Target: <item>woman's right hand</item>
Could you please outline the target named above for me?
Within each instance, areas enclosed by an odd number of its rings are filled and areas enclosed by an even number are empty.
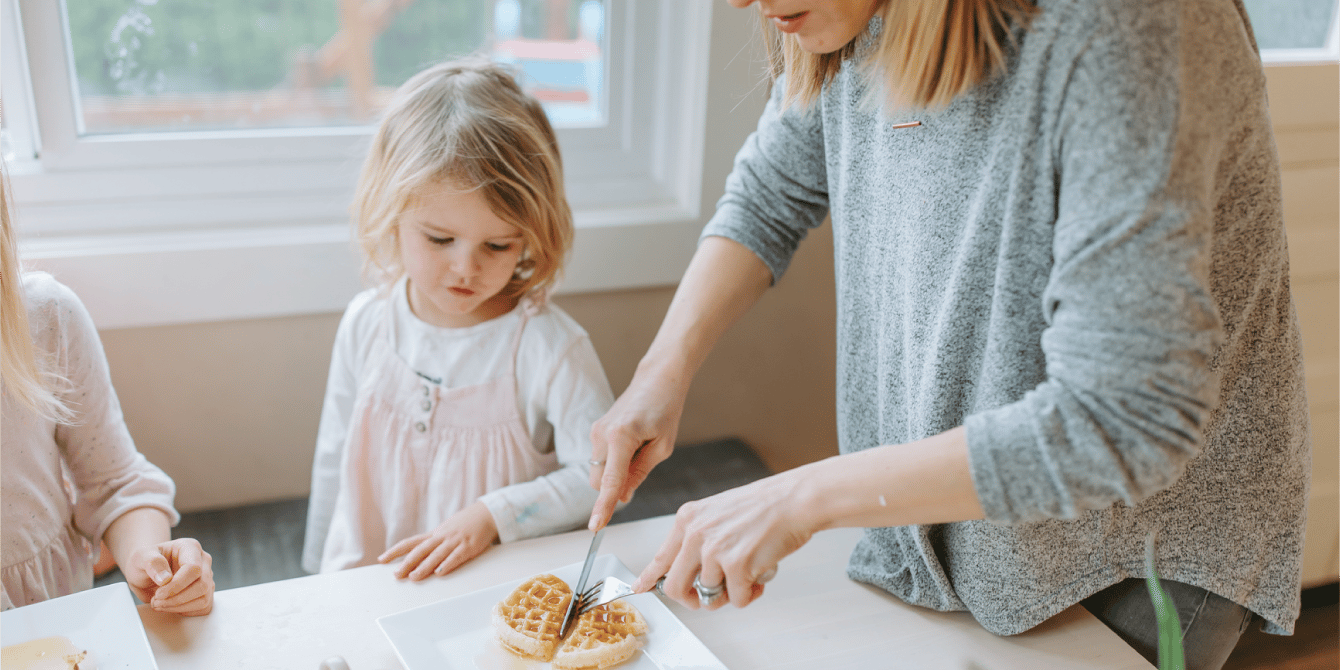
[[[637,369],[632,382],[607,413],[593,425],[591,485],[600,491],[588,526],[593,531],[606,526],[619,501],[627,501],[655,466],[671,455],[692,378],[722,333],[762,295],[773,279],[770,269],[750,250],[736,241],[711,235],[701,240],[656,336]]]
[[[619,501],[627,502],[655,466],[669,457],[672,453],[686,398],[686,384],[677,382],[674,377],[646,372],[640,368],[631,383],[606,414],[593,424],[591,435],[593,452],[590,485],[600,491],[588,525],[591,530],[597,530],[607,525]]]

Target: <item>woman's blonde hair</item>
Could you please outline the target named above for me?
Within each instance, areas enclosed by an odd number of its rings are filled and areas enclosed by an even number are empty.
[[[954,98],[1005,69],[1014,26],[1025,23],[1037,10],[1028,0],[882,0],[875,13],[882,18],[878,43],[863,66],[869,68],[871,80],[882,86],[883,101],[895,109],[912,107],[931,108],[947,106]],[[767,40],[770,73],[775,77],[787,72],[785,103],[806,106],[816,101],[824,85],[837,74],[843,63],[854,55],[864,32],[836,52],[817,54],[804,51],[794,36],[781,34],[766,18],[762,19]]]
[[[420,188],[443,181],[463,190],[480,189],[494,215],[520,229],[525,244],[521,263],[502,293],[510,297],[551,286],[561,269],[573,238],[572,213],[565,197],[560,152],[554,132],[538,100],[522,91],[507,67],[482,59],[473,58],[437,64],[417,74],[399,88],[382,116],[361,173],[352,206],[356,236],[364,252],[364,278],[379,285],[393,282],[405,273],[398,242],[399,218]]]
[[[51,371],[48,361],[40,358],[32,342],[23,288],[22,268],[18,260],[16,236],[12,219],[11,190],[6,170],[0,162],[0,348],[0,383],[5,393],[44,418],[59,422],[68,422],[72,417],[72,412],[55,391],[64,383],[63,378]]]

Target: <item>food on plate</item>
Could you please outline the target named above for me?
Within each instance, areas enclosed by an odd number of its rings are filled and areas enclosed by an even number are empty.
[[[566,637],[560,640],[559,633],[563,617],[573,597],[573,592],[567,583],[552,574],[540,574],[525,581],[494,606],[492,621],[498,639],[502,646],[517,655],[552,662],[552,668],[564,670],[604,669],[630,659],[642,645],[641,637],[647,630],[647,623],[635,607],[623,600],[615,601],[589,610],[572,623]]]
[[[585,613],[574,622],[573,629],[562,642],[552,661],[553,668],[564,670],[582,670],[590,668],[607,668],[630,659],[642,645],[641,635],[647,631],[647,623],[635,607],[623,600],[618,600],[595,608]]]
[[[552,660],[559,645],[559,632],[563,617],[573,596],[571,588],[562,580],[551,574],[540,574],[525,581],[495,606],[492,615],[492,622],[498,639],[504,647],[516,654],[545,661]]]
[[[96,670],[96,663],[88,652],[77,649],[69,639],[63,636],[52,636],[0,648],[0,665],[6,670]]]

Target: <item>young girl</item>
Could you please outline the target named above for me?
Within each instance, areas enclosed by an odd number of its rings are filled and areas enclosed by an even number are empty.
[[[20,272],[5,180],[0,176],[0,330],[3,341],[3,408],[0,441],[0,489],[3,493],[0,540],[0,610],[23,606],[92,587],[95,546],[109,550],[135,594],[158,611],[200,616],[211,611],[214,588],[210,557],[193,538],[171,539],[169,528],[180,518],[173,507],[174,485],[170,478],[138,453],[123,421],[98,334],[84,306],[71,291],[44,272]]]
[[[356,232],[365,256],[365,274],[379,285],[353,298],[338,328],[316,448],[303,563],[307,571],[330,571],[404,558],[395,575],[416,580],[448,573],[493,544],[576,528],[588,517],[596,495],[588,486],[591,423],[609,408],[613,397],[588,336],[565,312],[543,300],[570,246],[572,227],[556,138],[538,102],[522,92],[504,68],[478,60],[439,64],[411,78],[395,94],[373,140],[353,205]]]

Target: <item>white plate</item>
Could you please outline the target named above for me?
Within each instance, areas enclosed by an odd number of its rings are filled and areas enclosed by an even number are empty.
[[[550,667],[548,663],[521,658],[503,649],[494,636],[490,619],[493,606],[532,575],[521,579],[417,608],[379,618],[378,623],[407,670],[544,670]],[[620,670],[726,670],[724,665],[686,628],[654,594],[647,593],[628,597],[628,601],[640,611],[649,624],[643,649],[627,662],[616,667]],[[613,575],[630,583],[636,578],[614,555],[601,555],[595,560],[588,584]],[[579,576],[582,563],[573,564],[548,571],[572,585]]]
[[[65,636],[78,650],[88,650],[100,670],[156,670],[157,666],[136,608],[136,600],[125,583],[117,583],[5,611],[0,614],[0,646],[7,646],[52,636]]]

